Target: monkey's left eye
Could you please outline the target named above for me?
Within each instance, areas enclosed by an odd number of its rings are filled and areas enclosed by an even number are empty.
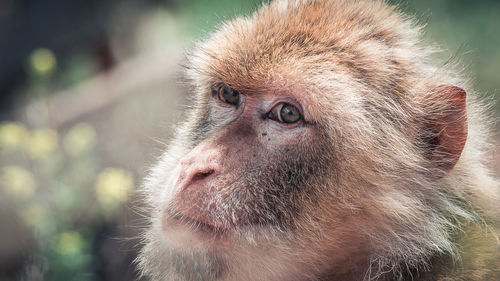
[[[295,123],[301,120],[302,119],[302,115],[299,109],[294,105],[287,103],[281,103],[277,105],[266,115],[271,119],[279,122],[291,124],[289,123]]]
[[[237,106],[240,102],[240,96],[239,92],[232,89],[226,86],[220,86],[217,90],[217,94],[219,99],[224,102],[233,105]]]

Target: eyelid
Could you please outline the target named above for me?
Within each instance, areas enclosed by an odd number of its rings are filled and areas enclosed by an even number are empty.
[[[220,88],[224,86],[224,84],[222,83],[214,83],[210,88],[211,95],[214,97],[218,95],[218,92]]]
[[[294,106],[298,109],[301,116],[303,117],[305,116],[304,111],[300,103],[295,100],[296,99],[290,98],[281,98],[271,103],[267,108],[270,108],[266,111],[269,112],[271,112],[277,105],[282,104],[290,104]]]
[[[275,105],[275,106],[271,108],[270,113],[272,113],[273,117],[278,121],[282,123],[284,123],[284,122],[281,117],[281,113],[280,115],[281,110],[286,103],[282,102]]]
[[[301,104],[294,99],[292,98],[283,98],[276,100],[273,102],[268,106],[269,110],[268,110],[269,112],[275,107],[280,104],[290,104],[296,107],[299,111],[302,117],[303,115],[304,117],[304,112],[302,107]]]

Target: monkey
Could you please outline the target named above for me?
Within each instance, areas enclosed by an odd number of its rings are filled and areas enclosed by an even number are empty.
[[[220,26],[212,35],[198,43],[188,57],[187,75],[193,90],[185,97],[190,106],[183,122],[177,126],[168,147],[145,180],[143,189],[150,214],[150,222],[143,236],[142,249],[137,261],[141,274],[152,280],[187,281],[232,281],[439,280],[500,280],[500,248],[497,238],[500,195],[498,181],[487,164],[491,128],[484,104],[453,64],[439,65],[433,58],[434,48],[423,42],[422,28],[416,20],[381,0],[276,0],[264,4],[250,16],[234,18]]]

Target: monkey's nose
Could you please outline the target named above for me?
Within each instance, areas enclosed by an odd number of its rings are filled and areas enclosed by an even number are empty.
[[[215,174],[219,173],[221,169],[221,164],[222,156],[220,148],[210,143],[202,143],[195,147],[191,151],[181,158],[177,167],[177,174],[175,183],[177,192],[182,192],[191,186],[196,185],[201,188],[206,182],[208,185],[208,178],[214,178]]]

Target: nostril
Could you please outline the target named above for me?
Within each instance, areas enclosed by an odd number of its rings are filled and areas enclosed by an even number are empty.
[[[213,169],[202,172],[199,172],[194,175],[192,179],[192,182],[204,179],[205,178],[214,173],[214,171]]]
[[[181,172],[176,181],[175,186],[179,191],[183,191],[189,187],[193,185],[202,185],[209,184],[208,179],[216,173],[216,168],[212,167],[208,168],[209,167],[187,167]]]

